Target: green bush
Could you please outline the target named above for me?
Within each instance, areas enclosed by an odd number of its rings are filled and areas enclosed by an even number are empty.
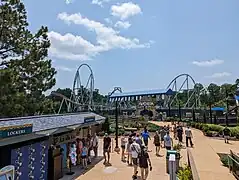
[[[148,131],[151,132],[155,132],[159,130],[159,126],[158,126],[154,124],[149,124],[147,127]]]
[[[230,128],[231,132],[231,136],[233,136],[234,138],[234,136],[238,138],[239,140],[239,126],[235,127],[232,127]]]
[[[119,129],[118,131],[118,135],[121,136],[125,134],[125,130],[123,129]]]
[[[178,171],[177,176],[179,180],[191,180],[194,178],[192,176],[192,172],[189,166],[187,164],[185,167]]]

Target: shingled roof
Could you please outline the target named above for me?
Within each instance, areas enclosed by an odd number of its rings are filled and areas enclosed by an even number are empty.
[[[96,122],[101,122],[99,121],[105,120],[105,117],[99,115],[91,112],[86,112],[82,113],[73,114],[55,115],[50,115],[38,116],[24,117],[14,118],[0,119],[0,127],[5,127],[19,125],[29,124],[33,124],[33,132],[37,132],[51,129],[64,127],[76,125],[84,124],[84,118],[86,117],[90,117],[94,116]]]

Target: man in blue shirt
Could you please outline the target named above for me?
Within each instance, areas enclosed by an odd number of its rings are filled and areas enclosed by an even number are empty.
[[[142,131],[142,136],[145,146],[148,146],[148,139],[152,140],[151,139],[147,129],[145,128],[143,132]]]

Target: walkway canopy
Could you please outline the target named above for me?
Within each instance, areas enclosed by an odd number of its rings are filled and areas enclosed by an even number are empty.
[[[130,92],[114,93],[109,97],[111,101],[112,99],[113,101],[117,100],[118,101],[124,99],[124,100],[139,99],[142,97],[147,96],[164,95],[172,95],[176,93],[174,92],[170,89],[157,89],[159,90],[154,90],[140,91]]]

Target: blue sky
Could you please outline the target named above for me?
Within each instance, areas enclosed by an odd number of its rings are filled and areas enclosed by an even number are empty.
[[[35,32],[41,25],[48,26],[49,30],[49,35],[52,45],[49,55],[58,71],[56,88],[72,87],[74,75],[78,66],[83,63],[89,64],[93,70],[95,79],[95,88],[98,88],[104,94],[112,91],[113,87],[118,86],[122,87],[123,91],[145,90],[152,89],[164,89],[174,77],[182,73],[189,73],[196,81],[206,85],[211,82],[220,83],[233,83],[239,76],[238,66],[239,54],[239,25],[238,21],[239,13],[238,9],[239,5],[239,0],[233,0],[228,1],[222,0],[196,0],[192,1],[184,0],[177,1],[159,0],[150,1],[134,0],[131,1],[123,0],[44,0],[38,1],[24,0],[27,11],[31,30]],[[86,69],[81,69],[82,79],[87,79],[89,74]]]

